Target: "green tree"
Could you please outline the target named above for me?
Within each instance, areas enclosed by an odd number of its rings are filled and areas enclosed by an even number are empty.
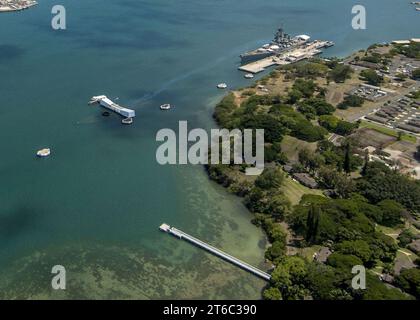
[[[415,80],[420,80],[420,68],[418,68],[412,71],[412,78]]]
[[[333,189],[341,198],[347,198],[355,189],[355,185],[352,179],[347,176],[341,172],[338,172],[334,167],[328,166],[323,166],[318,171],[318,175],[319,179],[324,186],[329,189]]]
[[[310,243],[317,243],[318,238],[319,234],[319,224],[321,215],[321,211],[319,207],[313,204],[312,204],[309,210],[308,216],[307,219],[307,227],[306,240]]]
[[[237,108],[237,106],[235,102],[235,97],[232,92],[225,97],[216,105],[215,110],[213,116],[218,124],[223,128],[232,129],[237,127],[237,125],[234,120],[233,120],[231,115],[233,111]]]
[[[400,225],[402,222],[402,216],[404,212],[404,209],[401,204],[393,200],[384,200],[380,202],[379,201],[378,205],[381,210],[383,215],[382,220],[382,224],[389,227],[394,227]]]
[[[278,288],[274,287],[270,287],[270,288],[264,290],[263,294],[263,298],[266,300],[282,300],[282,296],[280,291]]]
[[[314,126],[311,122],[305,119],[304,121],[300,120],[294,120],[292,126],[291,130],[292,129],[291,135],[301,140],[303,140],[309,142],[314,142],[322,140],[328,132],[326,129],[318,126]]]
[[[290,202],[288,198],[281,192],[276,192],[276,193],[269,196],[268,203],[268,213],[272,215],[274,218],[278,219],[282,219],[289,210],[290,206]]]
[[[308,265],[307,285],[311,292],[313,299],[318,300],[349,300],[353,299],[350,293],[349,287],[346,282],[352,275],[350,271],[346,271],[345,274],[336,269],[318,262],[313,262]]]
[[[353,72],[352,68],[350,66],[343,64],[336,64],[330,72],[328,77],[337,83],[341,83],[346,81],[344,80],[350,79]]]
[[[332,115],[323,115],[319,117],[319,124],[331,132],[335,132],[336,129],[340,120],[340,119]]]
[[[335,130],[335,133],[340,135],[345,136],[352,134],[354,131],[358,126],[358,124],[357,123],[353,123],[340,120],[342,121],[339,121],[337,126]]]
[[[310,98],[316,90],[317,86],[312,80],[306,80],[299,78],[294,82],[292,89],[292,91],[294,90],[298,91],[306,98]]]
[[[366,70],[361,71],[360,75],[368,82],[368,84],[376,86],[380,85],[383,81],[383,77],[377,74],[375,70],[370,69],[366,69]]]
[[[301,99],[302,99],[303,95],[299,90],[292,89],[290,92],[289,90],[287,102],[291,104],[295,104],[297,102]]]
[[[245,204],[251,212],[267,213],[266,193],[261,189],[257,187],[254,187],[245,198]]]
[[[295,72],[296,76],[301,77],[311,78],[315,78],[320,76],[324,76],[328,71],[328,67],[323,64],[321,63],[323,62],[307,62],[309,63],[304,63],[296,64],[295,68]]]
[[[348,254],[343,254],[338,252],[334,252],[329,256],[327,260],[327,264],[339,270],[344,273],[351,274],[351,271],[354,266],[359,265],[363,265],[363,261],[358,257],[354,255]]]
[[[283,136],[286,132],[286,128],[282,126],[280,122],[271,116],[264,114],[257,115],[247,115],[241,118],[241,122],[240,127],[243,129],[264,129],[264,135],[265,141],[270,143],[274,142],[278,142],[282,140]]]
[[[270,260],[271,261],[276,262],[277,259],[282,257],[285,255],[286,251],[286,246],[284,242],[280,241],[275,241],[267,250],[265,254],[266,259]]]
[[[400,287],[405,291],[413,295],[418,299],[420,298],[420,269],[416,268],[411,268],[413,269],[406,269],[402,270],[399,276],[397,276],[396,280],[396,284]]]
[[[299,161],[303,166],[303,167],[313,173],[324,164],[324,160],[322,156],[318,154],[312,153],[309,149],[305,148],[301,150],[300,150],[298,155],[299,159]]]
[[[409,300],[410,298],[399,290],[394,288],[389,288],[380,281],[377,276],[367,273],[366,276],[366,290],[362,290],[360,293],[361,298],[365,300]]]
[[[407,176],[391,170],[384,164],[376,161],[372,161],[367,165],[366,172],[363,178],[357,181],[357,188],[358,192],[374,204],[386,199],[395,200],[411,211],[420,211],[420,184]]]
[[[275,167],[273,168],[266,168],[260,176],[256,179],[255,184],[258,188],[266,190],[276,188],[280,188],[283,183],[285,178],[284,174],[279,168]]]
[[[398,237],[399,246],[403,247],[403,248],[407,246],[409,244],[415,239],[415,235],[408,229],[403,230]]]
[[[335,107],[330,104],[326,102],[325,98],[314,97],[304,100],[299,107],[299,112],[300,110],[303,114],[306,109],[310,110],[314,113],[319,116],[323,115],[327,115],[331,114],[335,111]],[[308,112],[310,111],[305,111]]]
[[[264,158],[265,162],[275,162],[279,163],[284,164],[288,162],[287,156],[286,154],[282,152],[281,145],[279,142],[275,142],[272,144],[266,144],[264,148]]]
[[[287,235],[283,228],[280,224],[274,222],[273,219],[267,219],[264,224],[264,228],[267,234],[268,238],[271,243],[273,243],[277,241],[286,244],[286,241]]]
[[[337,107],[340,109],[347,109],[350,107],[361,107],[364,103],[365,99],[356,95],[347,95],[344,99]]]
[[[368,169],[368,165],[370,160],[369,151],[367,150],[365,150],[364,157],[364,163],[361,173],[362,175],[366,175]]]
[[[372,253],[370,249],[369,245],[366,241],[362,240],[355,240],[353,241],[344,241],[336,245],[336,250],[342,254],[353,255],[359,258],[365,263],[369,261],[371,257]]]
[[[377,53],[373,53],[370,55],[366,56],[361,59],[364,61],[365,61],[369,62],[374,63],[376,64],[381,62],[381,55]]]
[[[306,290],[304,285],[307,272],[306,264],[304,260],[297,256],[292,256],[288,257],[285,257],[277,267],[273,271],[271,279],[275,287],[279,289],[284,299],[287,300],[304,299],[308,295],[308,291]]]
[[[351,167],[351,147],[350,143],[346,143],[345,148],[345,155],[343,167],[344,171],[348,174],[350,174],[352,170]]]

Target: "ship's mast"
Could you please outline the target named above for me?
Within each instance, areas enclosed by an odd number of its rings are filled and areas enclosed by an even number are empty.
[[[277,31],[275,35],[274,41],[278,44],[282,44],[282,43],[290,41],[290,36],[284,32],[284,30],[282,26],[277,30]]]

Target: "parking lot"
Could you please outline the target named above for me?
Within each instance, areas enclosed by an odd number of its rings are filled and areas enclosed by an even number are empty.
[[[420,104],[419,100],[414,100],[406,96],[400,96],[396,100],[385,103],[380,109],[373,112],[365,117],[368,120],[383,124],[396,129],[401,129],[413,133],[420,134]]]
[[[413,59],[405,57],[397,57],[392,60],[391,66],[390,64],[389,69],[389,76],[394,79],[394,78],[398,78],[396,77],[401,74],[406,76],[407,78],[411,77],[412,73],[415,69],[420,68],[420,61]]]
[[[386,92],[379,87],[374,86],[367,84],[361,84],[357,87],[352,90],[347,94],[351,95],[355,95],[365,99],[371,101],[375,102],[387,96],[387,92]]]

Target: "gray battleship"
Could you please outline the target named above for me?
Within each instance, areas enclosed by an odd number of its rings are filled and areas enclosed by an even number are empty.
[[[301,35],[293,37],[284,32],[282,28],[279,28],[270,44],[266,44],[259,48],[255,50],[247,52],[241,55],[241,64],[246,64],[266,58],[283,52],[287,50],[303,44],[307,42],[311,38],[306,35]]]

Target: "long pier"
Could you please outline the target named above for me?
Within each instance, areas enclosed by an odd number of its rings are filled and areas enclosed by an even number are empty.
[[[11,12],[24,10],[29,8],[38,4],[38,2],[33,0],[9,0],[3,1],[5,0],[0,0],[0,13],[3,12]]]
[[[322,41],[316,40],[303,46],[298,47],[281,53],[276,55],[261,59],[239,67],[238,69],[245,72],[255,74],[265,71],[269,67],[277,65],[279,66],[284,65],[295,63],[303,60],[311,58],[323,52],[320,49],[328,47],[333,45],[333,43],[329,41]]]
[[[162,231],[171,234],[179,239],[183,239],[199,247],[204,249],[213,254],[220,257],[225,260],[237,266],[254,274],[259,277],[264,279],[270,282],[271,275],[253,266],[218,249],[190,235],[180,230],[170,226],[164,223],[158,228]]]

